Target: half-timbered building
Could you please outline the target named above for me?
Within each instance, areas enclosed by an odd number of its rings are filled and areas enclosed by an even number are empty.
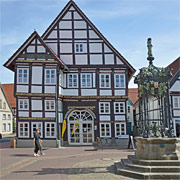
[[[170,92],[172,107],[172,116],[174,124],[174,130],[175,136],[180,137],[180,57],[179,57],[169,65],[168,68],[171,68],[171,71],[173,76],[170,81]]]
[[[99,136],[104,144],[110,144],[114,143],[124,145],[126,144],[127,137],[127,116],[126,105],[128,93],[128,83],[135,71],[135,70],[129,63],[110,43],[92,23],[73,1],[69,2],[40,38],[36,30],[5,64],[5,66],[15,72],[15,95],[17,103],[17,134],[19,146],[28,146],[32,145],[33,132],[36,128],[40,129],[41,136],[44,140],[44,145],[51,146],[56,146],[57,139],[61,139],[62,122],[66,119],[66,130],[63,136],[63,144],[74,145],[91,145],[95,140]]]

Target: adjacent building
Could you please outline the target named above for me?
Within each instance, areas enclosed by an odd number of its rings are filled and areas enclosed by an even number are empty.
[[[132,135],[133,133],[134,135],[134,127],[136,126],[135,115],[136,111],[135,104],[138,100],[138,88],[129,88],[128,91],[128,96],[127,107],[126,111],[127,109],[127,113],[128,129],[128,133]]]
[[[72,0],[68,3],[57,17],[51,24],[41,37],[35,30],[18,50],[9,59],[4,66],[13,71],[15,75],[14,87],[17,107],[16,115],[17,125],[17,146],[32,146],[32,140],[35,129],[39,129],[45,146],[56,146],[57,139],[61,139],[62,123],[66,119],[66,129],[63,138],[63,144],[74,145],[91,145],[95,140],[99,136],[104,144],[108,144],[115,143],[121,146],[127,145],[128,132],[127,128],[127,115],[128,83],[135,72],[135,69],[130,64],[110,43]]]
[[[170,92],[172,108],[172,116],[174,124],[174,130],[175,136],[180,137],[180,57],[177,58],[177,59],[170,64],[167,68],[171,68],[172,72],[171,70],[173,76],[170,81]]]
[[[13,133],[16,132],[16,98],[14,96],[14,84],[1,84],[4,91],[6,97],[8,101],[13,112]]]
[[[0,85],[0,134],[4,135],[7,134],[11,134],[13,131],[13,112],[6,96],[3,88],[1,84]]]

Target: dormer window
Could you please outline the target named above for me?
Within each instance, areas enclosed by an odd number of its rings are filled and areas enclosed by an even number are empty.
[[[83,52],[83,44],[76,44],[75,48],[76,52]]]

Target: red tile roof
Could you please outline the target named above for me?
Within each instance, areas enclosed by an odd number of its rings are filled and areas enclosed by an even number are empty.
[[[138,98],[138,88],[129,88],[128,91],[128,96],[132,103],[135,104],[137,102]]]
[[[180,68],[180,57],[179,57],[169,65],[168,64],[167,68],[171,68],[172,75],[174,76],[176,73]]]
[[[9,103],[10,103],[11,107],[12,108],[16,108],[16,98],[14,96],[14,84],[1,84],[7,98]]]

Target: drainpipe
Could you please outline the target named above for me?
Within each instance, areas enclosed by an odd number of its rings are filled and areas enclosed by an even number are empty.
[[[55,110],[56,108],[56,139],[57,147],[60,148],[61,148],[61,124],[59,123],[58,116],[58,104],[59,90],[59,84],[58,80],[59,82],[59,77],[60,71],[59,73],[59,69],[57,66],[56,71],[56,88],[55,90],[56,94],[56,98],[55,103],[56,101],[55,106],[56,104]]]

